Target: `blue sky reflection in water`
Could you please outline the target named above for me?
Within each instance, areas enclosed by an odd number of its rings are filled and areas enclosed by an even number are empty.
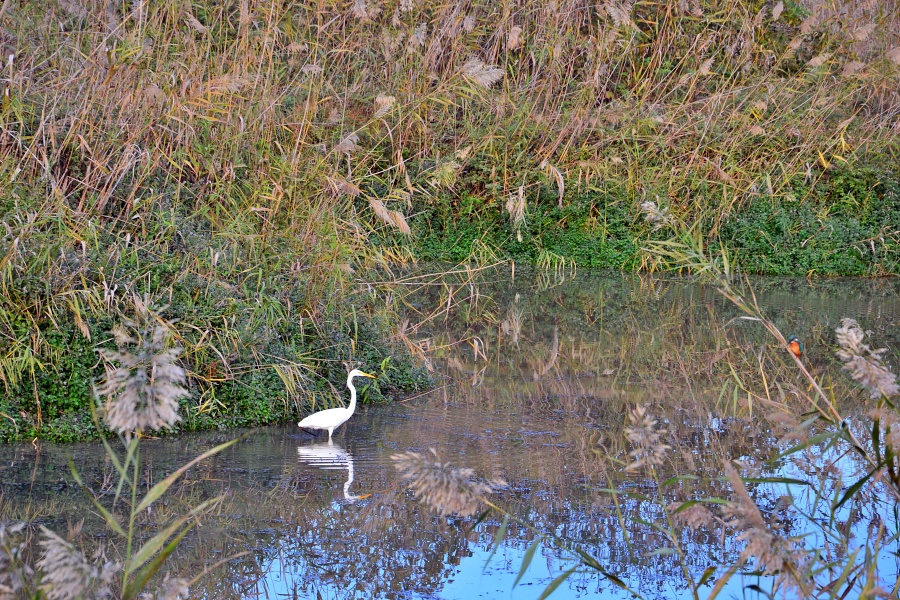
[[[473,469],[480,479],[503,478],[509,485],[491,499],[536,528],[587,551],[646,598],[688,598],[679,564],[671,555],[647,556],[669,545],[664,536],[638,521],[662,523],[665,518],[645,472],[624,473],[626,410],[642,403],[669,432],[663,441],[671,447],[659,479],[688,474],[699,477],[666,487],[665,501],[730,496],[728,481],[722,481],[722,457],[739,459],[760,476],[784,475],[813,481],[822,464],[845,475],[840,486],[825,489],[833,495],[853,482],[861,467],[855,456],[834,454],[818,464],[804,455],[782,459],[774,472],[766,461],[776,455],[783,431],[763,416],[773,410],[735,388],[732,366],[748,388],[759,390],[760,359],[765,366],[771,391],[803,389],[788,360],[758,325],[747,321],[712,289],[664,278],[584,274],[571,279],[494,275],[494,281],[427,287],[411,300],[409,340],[431,348],[428,356],[448,384],[414,401],[382,406],[362,406],[328,446],[326,435],[313,440],[292,426],[263,428],[193,472],[180,494],[189,501],[225,491],[230,495],[219,516],[187,538],[171,567],[192,575],[219,559],[247,549],[252,552],[208,576],[192,591],[196,598],[537,598],[546,585],[572,563],[558,549],[542,544],[517,589],[510,591],[534,533],[511,522],[502,545],[484,568],[503,516],[491,515],[469,532],[476,518],[439,517],[406,490],[389,456],[397,452],[436,450],[442,461]],[[855,393],[834,359],[833,329],[845,315],[858,319],[878,345],[900,350],[900,305],[896,284],[889,282],[765,280],[753,282],[761,304],[783,332],[799,334],[806,346],[805,364],[832,385],[846,415],[863,415],[872,408],[864,393]],[[59,509],[44,521],[59,531],[85,514],[84,496],[66,484],[68,453],[88,480],[101,483],[110,467],[96,462],[97,445],[0,447],[0,482],[6,498],[40,503],[52,498]],[[233,434],[211,433],[145,442],[144,461],[153,480]],[[736,558],[741,546],[715,528],[679,534],[690,572],[697,578],[712,562]],[[586,569],[563,584],[551,598],[626,598],[630,596]],[[861,544],[873,519],[880,517],[889,531],[898,531],[893,501],[877,492],[867,503],[854,505],[852,529]],[[767,518],[779,515],[783,484],[748,485],[749,491]],[[825,539],[798,514],[781,515],[786,533],[818,535],[816,546]],[[756,597],[742,585],[772,585],[765,580],[733,578],[720,598]],[[896,557],[884,550],[877,561],[882,581],[891,586],[899,572]],[[794,495],[811,503],[814,489],[792,486]],[[88,519],[84,531],[92,536],[100,529]],[[618,506],[604,488],[619,489]],[[851,516],[849,503],[837,515],[843,520]],[[452,309],[434,317],[430,311],[450,305]]]
[[[432,438],[444,459],[478,468],[485,458],[472,460],[471,449],[478,446],[507,469],[505,477],[512,482],[522,455],[540,463],[557,454],[556,473],[516,482],[501,498],[523,507],[540,531],[556,531],[564,540],[586,540],[585,546],[631,587],[648,597],[669,598],[689,597],[681,576],[664,557],[624,560],[616,556],[625,546],[618,523],[609,510],[596,512],[594,504],[604,483],[587,466],[591,453],[582,453],[580,466],[567,451],[585,441],[585,432],[611,429],[603,420],[603,404],[657,403],[657,415],[682,438],[681,450],[700,461],[711,457],[710,445],[757,467],[761,476],[783,476],[809,479],[815,465],[787,459],[772,471],[759,460],[773,455],[777,433],[760,425],[751,405],[722,416],[722,377],[711,367],[709,377],[671,377],[672,369],[712,353],[722,342],[711,329],[733,327],[724,333],[725,345],[759,352],[770,340],[744,323],[734,324],[735,313],[714,291],[679,282],[636,280],[594,286],[598,294],[585,293],[584,279],[546,287],[537,280],[484,293],[495,302],[483,310],[496,316],[480,330],[468,307],[464,319],[448,318],[426,328],[428,338],[451,349],[434,362],[457,383],[441,399],[425,399],[403,418],[420,435],[412,449],[424,450]],[[836,380],[842,375],[832,357],[830,331],[843,315],[858,315],[886,343],[898,318],[892,287],[867,282],[819,287],[803,282],[763,280],[759,296],[781,329],[798,332],[807,342],[808,363],[820,374],[830,368]],[[548,583],[571,564],[554,549],[542,545],[516,590],[509,594],[532,536],[509,535],[485,569],[498,521],[481,525],[462,545],[462,556],[444,557],[445,572],[434,589],[399,594],[439,598],[537,597]],[[573,577],[553,594],[555,598],[593,597],[622,599],[630,595],[587,570]],[[683,539],[696,578],[709,563],[702,559],[710,554],[736,556],[741,546],[711,535]],[[609,344],[605,354],[596,348],[604,344],[590,320],[623,328],[636,360],[628,361]],[[857,510],[853,529],[861,541],[874,513],[890,520],[890,499],[876,497],[867,510]],[[785,492],[783,484],[760,484],[751,489],[762,509],[774,509]],[[812,547],[826,547],[822,533],[796,514],[786,525],[791,535],[809,534]],[[630,534],[635,553],[643,555],[666,544],[663,540],[638,527]],[[771,579],[750,576],[732,579],[719,597],[744,597],[744,585],[771,586]],[[844,472],[843,482],[852,482],[861,466],[854,456],[829,457],[830,468]],[[651,521],[663,518],[657,504],[623,500],[632,514]],[[897,560],[884,551],[877,562],[886,583],[897,575]],[[664,338],[673,331],[684,344],[678,347],[688,356],[673,356]],[[566,500],[535,512],[534,503],[560,492]],[[620,482],[621,489],[640,489],[645,483],[637,473]],[[455,429],[455,435],[426,435],[435,422]],[[672,400],[680,395],[698,403],[692,410]],[[793,494],[809,499],[812,489],[793,486]],[[847,519],[851,509],[848,503],[837,516]],[[553,514],[566,523],[564,528],[547,516]],[[646,366],[666,362],[657,372]],[[331,589],[337,598],[347,589]]]

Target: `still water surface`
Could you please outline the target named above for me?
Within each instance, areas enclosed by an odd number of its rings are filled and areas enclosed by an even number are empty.
[[[728,485],[720,479],[723,458],[740,459],[763,474],[808,475],[805,464],[783,460],[772,463],[779,435],[760,415],[765,409],[732,384],[740,376],[758,387],[759,365],[784,389],[801,384],[783,354],[756,324],[746,321],[713,290],[684,281],[618,275],[532,276],[496,274],[476,282],[458,279],[417,286],[410,297],[405,340],[424,350],[442,385],[429,393],[390,405],[361,407],[330,445],[326,436],[313,439],[292,426],[263,428],[191,472],[184,486],[159,510],[176,512],[223,491],[229,495],[220,513],[195,530],[170,564],[174,574],[191,577],[209,565],[242,551],[250,551],[206,576],[191,593],[206,598],[537,598],[552,580],[575,563],[551,544],[540,545],[526,573],[512,590],[526,551],[539,532],[552,533],[562,544],[585,549],[632,588],[649,598],[689,598],[679,563],[671,554],[652,554],[670,544],[647,523],[666,519],[646,471],[624,472],[628,448],[624,440],[627,409],[644,404],[666,429],[671,461],[659,470],[662,479],[691,473],[700,479],[673,485],[665,500],[729,496]],[[852,393],[833,357],[833,330],[842,316],[856,317],[881,345],[895,348],[900,306],[893,282],[755,281],[759,302],[782,330],[804,338],[809,367],[847,394],[847,412],[865,409],[865,397]],[[101,531],[68,474],[68,456],[97,489],[109,484],[111,469],[103,460],[102,448],[93,444],[61,446],[44,444],[0,447],[2,494],[18,503],[49,506],[41,520],[58,531],[84,517],[89,536]],[[397,452],[431,450],[455,466],[471,467],[481,479],[502,478],[508,484],[491,499],[534,529],[510,522],[501,544],[491,553],[503,516],[491,512],[483,519],[436,516],[405,489],[389,456]],[[142,449],[148,485],[207,448],[234,437],[234,433],[208,433],[146,442]],[[737,555],[741,548],[715,530],[686,532],[681,541],[690,571],[697,576],[711,563]],[[631,596],[589,570],[581,570],[557,589],[552,598],[625,598]],[[752,489],[759,507],[774,509],[784,486],[761,485]],[[897,558],[885,554],[878,563],[886,582],[897,576]],[[734,578],[722,597],[745,597],[743,586],[764,581]],[[870,509],[890,522],[890,504],[876,498]],[[794,533],[804,528],[800,519],[787,519]],[[848,476],[859,466],[843,458]]]

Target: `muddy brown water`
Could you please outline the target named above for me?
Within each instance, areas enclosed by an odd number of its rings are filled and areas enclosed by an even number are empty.
[[[145,518],[146,531],[189,506],[222,492],[228,494],[220,510],[194,530],[167,566],[173,574],[190,577],[224,558],[247,551],[204,577],[191,591],[194,598],[536,598],[555,577],[576,564],[561,546],[584,549],[629,586],[648,598],[689,598],[681,567],[664,535],[648,524],[666,522],[655,484],[646,471],[624,472],[630,448],[625,442],[626,412],[643,404],[666,430],[666,463],[659,468],[660,479],[692,475],[665,488],[662,501],[730,496],[720,471],[723,458],[740,459],[763,475],[810,476],[806,462],[786,460],[767,462],[777,453],[779,433],[761,416],[767,409],[734,388],[737,377],[760,390],[758,365],[785,390],[802,384],[762,328],[746,320],[712,289],[678,279],[596,274],[515,275],[504,272],[472,280],[462,277],[417,287],[409,300],[406,339],[424,349],[442,385],[422,396],[387,405],[362,407],[333,438],[310,438],[292,425],[256,429],[243,441],[191,471],[181,486]],[[802,336],[811,369],[836,387],[851,415],[865,411],[865,397],[853,391],[833,359],[833,330],[842,316],[856,317],[878,342],[894,351],[900,310],[894,281],[807,281],[762,279],[753,283],[761,305],[784,332]],[[109,489],[112,471],[99,444],[0,446],[0,478],[4,500],[18,507],[36,506],[38,521],[60,531],[85,518],[84,535],[95,541],[107,535],[71,480],[68,457],[95,489]],[[493,546],[504,517],[493,511],[479,518],[439,517],[406,490],[390,457],[396,452],[433,450],[442,462],[473,469],[478,479],[502,478],[508,484],[490,498],[525,524],[510,521],[500,544]],[[235,436],[235,432],[198,434],[145,442],[141,448],[147,486],[203,451]],[[689,570],[697,577],[710,564],[736,558],[741,546],[714,528],[680,535]],[[625,598],[631,596],[588,568],[580,568],[555,591],[551,598]],[[784,490],[775,485],[757,485],[753,496],[762,509],[774,511]],[[742,597],[766,578],[734,577],[723,597]],[[556,538],[540,544],[525,574],[513,589],[527,549],[542,534]],[[887,583],[897,576],[897,559],[886,552],[877,563]],[[890,524],[891,502],[876,496],[869,510]],[[849,457],[835,462],[851,476],[860,467]],[[805,531],[802,518],[787,517],[788,530]]]

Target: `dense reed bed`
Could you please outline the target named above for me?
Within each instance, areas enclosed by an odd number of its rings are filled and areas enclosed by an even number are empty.
[[[184,428],[279,421],[321,400],[322,375],[338,373],[338,360],[384,361],[372,303],[347,312],[355,269],[405,263],[418,257],[462,259],[521,258],[554,268],[570,263],[653,268],[659,259],[641,249],[654,228],[640,217],[642,202],[695,223],[712,242],[735,246],[748,269],[773,272],[880,273],[895,270],[897,181],[891,171],[898,121],[896,9],[895,3],[642,2],[326,2],[298,4],[244,0],[166,4],[138,1],[60,0],[48,3],[4,1],[0,10],[0,44],[4,59],[0,138],[2,195],[0,379],[8,398],[1,406],[3,437],[77,438],[89,434],[89,379],[101,373],[94,351],[137,296],[161,308],[183,346],[191,392]],[[422,384],[409,363],[394,360],[394,392]]]

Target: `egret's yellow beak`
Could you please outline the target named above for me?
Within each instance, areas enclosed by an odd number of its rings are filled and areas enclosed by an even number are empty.
[[[377,376],[365,372],[361,372],[360,374],[366,377],[377,379]]]

